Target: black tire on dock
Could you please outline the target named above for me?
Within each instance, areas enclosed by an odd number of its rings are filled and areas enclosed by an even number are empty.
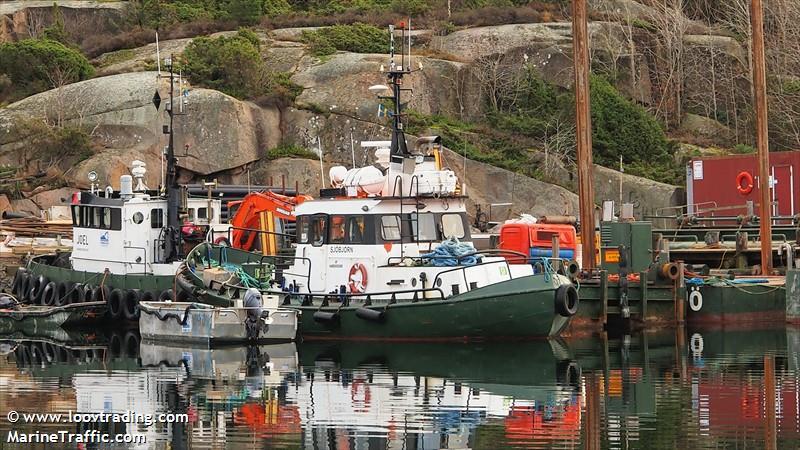
[[[28,285],[27,290],[25,294],[25,299],[28,303],[33,304],[37,303],[38,294],[40,293],[40,284],[43,277],[39,276],[31,276]]]
[[[44,288],[50,283],[49,279],[43,275],[38,276],[38,286],[34,303],[44,305],[43,298]]]
[[[111,290],[109,286],[105,285],[106,286],[98,286],[93,289],[91,293],[91,302],[107,302],[110,297]]]
[[[114,320],[120,319],[122,315],[123,306],[125,301],[126,294],[124,290],[119,289],[112,290],[108,299],[108,308],[110,316]]]
[[[81,303],[83,299],[83,295],[84,285],[83,283],[75,283],[72,288],[72,292],[70,294],[71,303]]]
[[[48,306],[54,306],[56,302],[58,294],[58,286],[56,282],[51,281],[42,289],[42,293],[41,297],[43,305]]]
[[[140,340],[141,342],[140,336],[138,332],[133,330],[129,330],[125,335],[124,339],[124,343],[125,353],[128,357],[135,358],[139,356]]]
[[[168,289],[161,292],[158,297],[158,301],[161,302],[174,301],[174,294],[172,289]]]
[[[140,316],[139,305],[140,300],[141,296],[141,292],[137,288],[132,290],[128,290],[126,293],[123,305],[123,314],[126,320],[131,321],[138,321]]]
[[[92,294],[94,287],[88,284],[84,284],[83,287],[82,291],[80,293],[81,298],[80,301],[86,303],[91,302],[92,300]]]
[[[64,281],[60,281],[57,285],[57,295],[56,299],[55,306],[64,306],[69,304],[70,300],[70,293],[72,286],[71,282]]]
[[[25,300],[25,296],[27,293],[28,287],[30,280],[30,274],[26,273],[21,274],[21,278],[19,286],[18,291],[14,293],[17,298],[21,301]]]

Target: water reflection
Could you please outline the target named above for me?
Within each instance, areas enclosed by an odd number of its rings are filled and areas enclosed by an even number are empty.
[[[0,344],[0,438],[12,430],[96,430],[144,435],[148,443],[141,448],[299,448],[328,449],[665,448],[796,448],[800,447],[799,330],[676,330],[610,339],[604,337],[519,343],[461,344],[309,343],[209,349],[183,348],[140,342],[135,331],[89,333],[41,337],[5,336]],[[10,410],[38,412],[134,412],[142,414],[174,413],[187,415],[187,423],[154,423],[10,424],[3,419]],[[59,448],[51,445],[2,444],[10,448]]]

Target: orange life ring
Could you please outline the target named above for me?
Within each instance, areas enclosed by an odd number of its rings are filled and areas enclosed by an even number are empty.
[[[737,190],[742,195],[746,195],[753,191],[754,185],[754,181],[753,177],[748,171],[743,171],[738,174],[736,178]]]
[[[366,267],[360,263],[356,263],[350,268],[348,279],[348,285],[351,293],[362,293],[366,290],[368,279]]]

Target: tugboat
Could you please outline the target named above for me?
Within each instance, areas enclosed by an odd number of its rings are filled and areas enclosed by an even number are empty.
[[[544,270],[536,274],[531,264],[509,264],[509,258],[527,259],[531,256],[507,250],[488,250],[480,253],[472,246],[464,192],[453,171],[442,167],[440,138],[419,138],[414,153],[409,151],[402,120],[401,88],[403,76],[412,73],[404,58],[397,65],[394,55],[394,27],[390,27],[392,42],[388,78],[390,86],[373,86],[370,90],[392,89],[392,96],[381,98],[393,101],[391,141],[374,142],[379,168],[372,166],[350,169],[335,167],[330,170],[332,188],[322,190],[319,199],[305,201],[295,207],[297,241],[293,257],[265,256],[204,242],[187,255],[187,268],[181,275],[190,286],[190,293],[205,302],[233,302],[248,289],[236,281],[221,282],[205,272],[223,267],[268,278],[272,287],[261,292],[278,296],[282,307],[300,310],[300,333],[304,339],[457,340],[548,337],[558,335],[568,325],[578,306],[578,292],[568,277],[555,272],[550,264],[544,264]]]
[[[221,201],[209,198],[188,198],[187,191],[178,184],[177,165],[174,148],[172,103],[175,77],[170,68],[170,103],[165,107],[170,118],[169,127],[164,127],[170,138],[166,153],[166,177],[164,190],[149,190],[143,182],[146,168],[143,162],[134,160],[130,175],[121,175],[119,192],[108,186],[104,191],[96,186],[97,174],[90,171],[91,190],[74,193],[71,203],[74,241],[72,252],[39,256],[30,259],[26,267],[18,270],[13,283],[13,294],[22,304],[14,314],[22,317],[27,307],[41,315],[71,305],[70,311],[80,309],[76,304],[107,306],[111,320],[139,320],[139,301],[185,300],[185,294],[174,294],[175,274],[184,260],[186,239],[196,234],[198,242],[206,238],[204,231],[217,225],[221,216]],[[157,91],[153,103],[158,110],[161,101]],[[106,316],[95,311],[94,319]]]

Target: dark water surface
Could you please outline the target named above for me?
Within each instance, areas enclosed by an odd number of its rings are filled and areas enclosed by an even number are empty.
[[[139,342],[134,331],[69,336],[70,344],[58,344],[52,340],[11,339],[0,341],[0,449],[111,448],[201,449],[254,448],[364,449],[655,448],[800,448],[800,329],[732,331],[676,330],[606,339],[602,337],[522,343],[448,344],[309,343],[269,345],[256,348],[188,349]],[[188,423],[127,424],[87,419],[90,423],[8,423],[10,411],[20,412],[186,414]],[[126,433],[145,437],[145,445],[7,443],[8,434],[60,431]]]

